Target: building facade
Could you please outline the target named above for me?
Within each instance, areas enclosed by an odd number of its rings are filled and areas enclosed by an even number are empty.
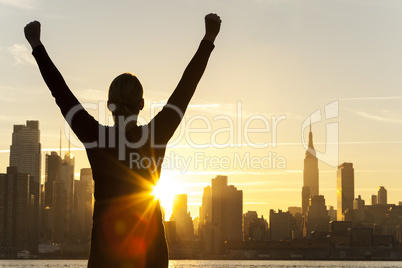
[[[316,152],[314,148],[313,141],[313,137],[311,129],[311,124],[310,126],[309,139],[308,148],[305,154],[303,174],[302,202],[302,212],[303,216],[306,212],[309,204],[310,195],[311,196],[319,195],[319,177],[318,160],[316,156]]]
[[[9,167],[16,167],[18,173],[29,174],[29,192],[30,196],[29,198],[30,206],[33,207],[33,221],[31,222],[32,228],[31,233],[30,248],[33,254],[37,252],[39,241],[41,223],[40,225],[41,212],[40,214],[41,201],[41,188],[41,147],[40,138],[39,121],[26,121],[26,125],[14,125],[12,136],[12,143],[10,147],[10,158]]]
[[[337,217],[338,221],[342,221],[343,215],[346,210],[353,211],[354,189],[354,172],[353,163],[344,163],[338,166],[337,175]]]

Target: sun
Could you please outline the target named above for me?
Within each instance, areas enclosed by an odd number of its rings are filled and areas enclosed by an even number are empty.
[[[176,179],[172,176],[170,175],[162,174],[157,185],[153,187],[151,195],[152,194],[153,195],[155,199],[159,199],[160,203],[164,210],[165,218],[165,220],[169,220],[170,217],[172,212],[173,200],[175,196],[176,195],[181,193],[180,190],[180,185]]]

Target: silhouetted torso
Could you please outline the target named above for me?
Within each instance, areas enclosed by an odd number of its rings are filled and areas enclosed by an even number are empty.
[[[79,102],[69,89],[60,73],[50,59],[43,46],[39,46],[34,49],[33,53],[44,79],[68,123],[77,136],[84,144],[92,170],[95,183],[95,204],[90,256],[88,267],[168,267],[168,252],[164,232],[162,215],[159,204],[150,194],[151,188],[159,179],[162,163],[167,143],[182,119],[176,110],[165,106],[152,120],[147,126],[134,126],[121,130],[116,127],[109,127],[101,125],[83,109]],[[184,113],[194,91],[205,69],[210,54],[215,46],[209,41],[202,41],[195,55],[187,67],[177,87],[167,103],[177,108]],[[124,142],[132,144],[140,140],[146,136],[145,142],[139,146],[131,146]]]

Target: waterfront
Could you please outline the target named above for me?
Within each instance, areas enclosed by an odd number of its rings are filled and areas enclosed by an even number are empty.
[[[209,267],[224,268],[234,267],[257,268],[284,268],[288,267],[299,268],[306,268],[310,267],[319,268],[335,267],[342,268],[375,268],[380,267],[395,268],[402,267],[402,261],[395,262],[391,261],[386,262],[384,261],[286,261],[278,260],[274,261],[258,260],[249,261],[225,260],[171,260],[170,263],[169,268],[193,268],[200,267],[205,268]],[[85,260],[0,260],[0,267],[22,267],[41,268],[48,267],[81,268],[86,267],[87,261]]]

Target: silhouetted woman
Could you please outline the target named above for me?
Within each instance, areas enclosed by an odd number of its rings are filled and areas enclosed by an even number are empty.
[[[129,73],[120,74],[110,84],[108,106],[114,115],[115,123],[113,127],[103,126],[87,113],[65,83],[63,78],[49,57],[40,40],[40,23],[36,21],[29,23],[24,29],[26,38],[32,47],[34,56],[44,79],[68,123],[85,147],[92,170],[95,183],[95,203],[90,255],[87,267],[168,267],[168,253],[164,230],[162,215],[159,204],[149,192],[159,179],[166,145],[178,126],[207,64],[210,54],[214,47],[213,43],[220,29],[221,19],[215,14],[210,14],[205,17],[206,33],[197,51],[185,70],[181,79],[167,103],[148,125],[137,126],[137,117],[144,104],[142,87],[137,77]]]

